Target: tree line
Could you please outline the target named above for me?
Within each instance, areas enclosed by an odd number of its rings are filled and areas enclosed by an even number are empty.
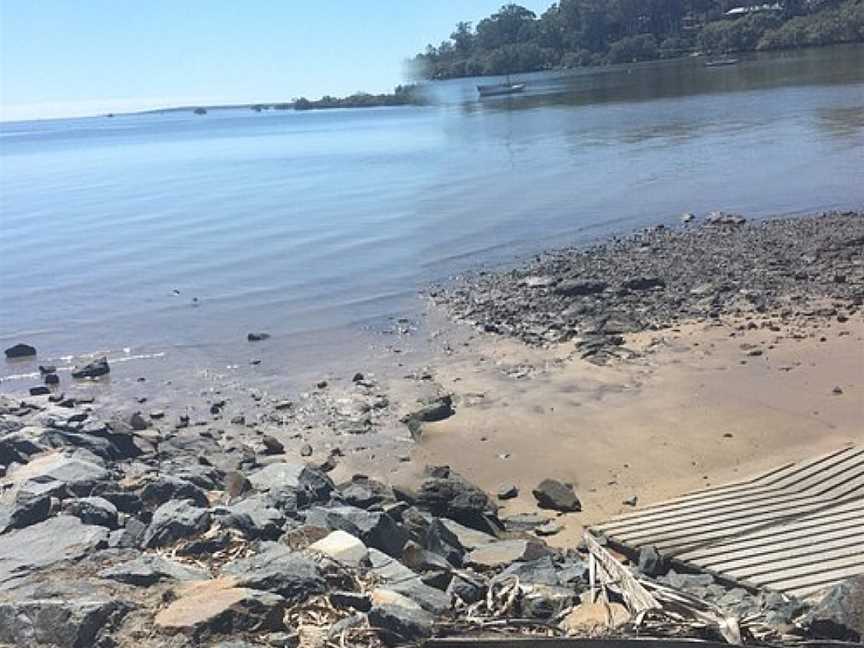
[[[864,42],[864,0],[787,0],[773,4],[768,0],[752,0],[752,8],[739,0],[559,0],[539,16],[518,4],[505,4],[499,11],[477,23],[459,22],[450,37],[437,47],[430,45],[412,60],[424,78],[437,79],[534,71],[547,69],[634,62],[682,56],[698,50],[710,54],[797,47],[849,42]],[[726,12],[737,7],[745,7],[732,17]]]

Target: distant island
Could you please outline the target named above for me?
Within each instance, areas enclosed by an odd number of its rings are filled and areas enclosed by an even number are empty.
[[[508,4],[473,27],[469,22],[458,22],[453,33],[437,47],[430,45],[413,59],[418,75],[428,79],[441,79],[644,61],[685,56],[697,52],[712,55],[746,51],[772,50],[864,41],[864,0],[786,0],[782,2],[749,4],[733,0],[560,0],[539,16],[518,4]]]
[[[397,85],[392,93],[375,94],[360,92],[344,97],[335,97],[326,95],[317,100],[312,100],[302,97],[286,102],[246,104],[234,104],[199,106],[187,106],[157,109],[142,111],[137,114],[192,112],[197,115],[206,115],[208,110],[243,109],[250,109],[256,112],[260,112],[268,110],[296,110],[300,111],[339,108],[363,108],[414,105],[422,105],[426,102],[420,86],[416,84]],[[108,113],[105,117],[114,117],[114,113]]]

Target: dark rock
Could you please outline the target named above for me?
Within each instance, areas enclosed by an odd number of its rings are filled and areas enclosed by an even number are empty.
[[[640,549],[638,559],[638,567],[641,572],[648,576],[660,576],[668,571],[668,565],[656,548],[650,546]]]
[[[247,498],[231,506],[229,510],[233,513],[248,516],[253,527],[254,533],[253,537],[271,540],[277,539],[281,533],[286,518],[282,512],[271,505],[271,500],[259,495]]]
[[[118,526],[118,510],[112,503],[102,497],[95,496],[81,498],[69,501],[65,507],[65,513],[79,518],[83,523],[92,525],[101,526],[111,529],[116,529]]]
[[[372,606],[372,601],[368,594],[362,593],[343,591],[335,591],[328,594],[328,599],[333,606],[340,609],[354,609],[363,612],[368,612]]]
[[[249,481],[255,489],[264,492],[280,488],[291,488],[306,495],[309,501],[319,501],[326,500],[335,487],[331,479],[323,473],[308,465],[285,463],[275,463],[267,466],[249,476]]]
[[[848,579],[828,589],[812,610],[807,613],[805,622],[811,635],[821,638],[848,641],[861,641],[864,637],[864,576],[859,575]]]
[[[35,495],[24,491],[19,491],[12,496],[6,498],[6,501],[0,500],[0,534],[15,529],[20,529],[43,521],[48,518],[51,508],[51,497]]]
[[[270,334],[261,332],[252,332],[247,335],[247,341],[254,342],[266,340],[270,338]]]
[[[581,511],[581,503],[573,491],[572,486],[567,485],[552,479],[544,479],[532,492],[540,507],[565,512],[576,512]]]
[[[0,643],[12,646],[44,646],[54,648],[90,648],[116,645],[109,635],[127,613],[132,609],[131,605],[115,598],[105,598],[82,594],[55,598],[19,600],[0,604]]]
[[[661,288],[667,286],[664,280],[658,277],[638,277],[636,278],[630,279],[622,283],[622,288],[629,290],[647,290],[655,288]]]
[[[481,576],[464,571],[454,574],[447,588],[446,593],[453,599],[458,598],[466,604],[470,604],[475,603],[485,598],[488,587],[488,584]]]
[[[498,499],[503,500],[513,499],[518,496],[519,492],[517,486],[513,484],[509,484],[501,487],[498,491],[497,494]]]
[[[269,455],[284,454],[284,447],[282,443],[274,437],[269,435],[265,435],[260,439],[265,449],[264,454]]]
[[[449,395],[444,395],[427,403],[417,410],[408,415],[405,419],[413,419],[424,423],[435,422],[447,419],[455,413],[452,404],[452,397]]]
[[[299,453],[301,457],[311,457],[314,451],[311,445],[305,444],[301,446]]]
[[[196,507],[192,500],[180,500],[167,502],[159,507],[154,513],[150,524],[144,536],[143,543],[144,548],[154,548],[173,544],[179,540],[200,534],[207,530],[210,524],[210,514],[207,509]]]
[[[42,483],[49,482],[61,482],[68,491],[80,496],[87,496],[103,482],[109,478],[109,473],[101,466],[77,454],[67,455],[56,455],[44,460],[40,461],[38,471],[31,475],[31,480]]]
[[[475,486],[454,472],[448,471],[446,477],[430,477],[424,480],[418,489],[416,502],[419,507],[429,510],[434,516],[450,518],[472,528],[485,531],[489,530],[489,517],[494,517],[497,508],[484,491]]]
[[[223,573],[234,577],[238,586],[274,592],[282,596],[292,604],[301,603],[311,596],[326,592],[326,583],[318,566],[314,561],[292,551],[284,545],[271,543],[264,546],[264,550],[250,557],[228,563],[223,569]]]
[[[196,506],[203,507],[209,506],[209,501],[206,492],[196,485],[184,479],[161,473],[155,480],[148,482],[140,492],[140,497],[147,506],[155,508],[173,500],[191,500]]]
[[[382,640],[389,646],[405,645],[407,643],[413,643],[431,636],[434,622],[434,617],[428,612],[390,604],[375,605],[369,612],[368,616],[370,624],[379,630]]]
[[[399,556],[409,537],[408,532],[388,515],[384,513],[371,512],[349,506],[341,506],[328,509],[323,509],[328,528],[335,530],[341,530],[360,538],[366,546],[376,548],[391,556]]]
[[[139,587],[148,587],[158,582],[165,580],[188,581],[209,579],[209,575],[202,570],[193,568],[167,559],[157,554],[147,553],[132,560],[105,569],[100,572],[99,577]]]
[[[454,567],[444,557],[437,553],[425,549],[413,542],[408,542],[402,550],[401,562],[411,569],[418,572],[437,571],[449,571]]]
[[[608,285],[606,282],[597,280],[582,280],[571,279],[560,282],[554,289],[555,293],[562,296],[571,297],[582,296],[595,294],[604,292]]]
[[[53,365],[38,365],[38,369],[41,375],[53,374],[57,372],[57,367]]]
[[[45,386],[39,386],[35,387],[31,387],[29,390],[29,394],[32,396],[36,396],[49,395],[51,392],[49,388]]]
[[[108,545],[112,548],[135,548],[140,547],[148,526],[136,518],[131,517],[126,520],[125,526],[121,529],[113,531],[109,534]]]
[[[394,497],[391,489],[379,482],[362,475],[358,475],[353,478],[350,484],[339,489],[339,493],[343,501],[350,505],[362,508],[368,508],[386,501],[392,501]]]
[[[451,564],[455,566],[461,566],[463,558],[466,552],[466,548],[462,545],[458,537],[439,520],[435,518],[428,526],[425,535],[427,549],[441,556]]]
[[[50,386],[54,386],[60,384],[60,377],[55,373],[50,373],[44,375],[43,379],[45,384]]]
[[[129,419],[129,423],[132,429],[137,431],[141,431],[146,429],[150,427],[150,422],[143,416],[141,412],[134,412]]]
[[[6,349],[5,350],[5,356],[10,359],[22,358],[35,356],[37,352],[36,348],[26,344],[20,343]]]
[[[74,368],[71,374],[74,379],[97,378],[106,375],[110,372],[110,367],[108,363],[107,358],[103,357],[82,367],[78,367]]]
[[[538,585],[533,587],[531,591],[523,597],[521,604],[522,616],[526,618],[547,619],[554,617],[566,609],[572,606],[574,602],[575,594],[571,589],[563,587],[547,586]]]
[[[518,578],[520,583],[558,586],[560,583],[556,569],[551,557],[547,555],[535,560],[524,562],[515,563],[504,569],[500,577],[513,576]]]

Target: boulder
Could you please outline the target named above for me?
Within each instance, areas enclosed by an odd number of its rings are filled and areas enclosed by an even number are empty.
[[[65,512],[70,515],[77,517],[86,524],[101,526],[111,529],[118,529],[118,510],[112,503],[102,497],[94,496],[72,500],[66,503]]]
[[[196,506],[203,507],[209,506],[209,501],[206,493],[203,489],[191,482],[181,478],[165,474],[159,474],[157,478],[147,483],[140,492],[141,499],[149,507],[157,507],[173,500],[191,500]]]
[[[82,367],[76,367],[73,369],[71,374],[73,378],[79,379],[90,378],[97,378],[106,375],[110,372],[110,367],[108,363],[107,358],[103,357]]]
[[[164,546],[174,543],[181,539],[200,534],[207,530],[210,524],[210,514],[207,509],[196,507],[192,500],[179,500],[165,503],[154,512],[151,522],[143,538],[143,547],[152,548]]]
[[[304,601],[309,597],[326,591],[326,585],[320,569],[316,563],[308,558],[292,551],[286,545],[271,543],[264,543],[264,550],[252,556],[231,562],[224,566],[222,573],[232,577],[237,586],[277,593],[290,603],[295,604]]]
[[[210,575],[200,569],[196,569],[167,559],[155,554],[142,554],[140,557],[105,569],[99,573],[99,577],[135,586],[147,587],[164,580],[190,581],[199,580],[207,580]]]
[[[328,528],[345,531],[361,539],[366,546],[378,549],[392,556],[399,556],[403,547],[409,538],[408,531],[394,521],[389,515],[379,512],[372,512],[349,506],[340,506],[327,509],[323,509]]]
[[[36,495],[20,490],[3,495],[0,499],[0,534],[15,529],[20,529],[43,521],[48,518],[51,508],[51,497]]]
[[[356,567],[368,561],[369,553],[368,549],[360,539],[344,531],[336,530],[324,538],[312,544],[308,548],[326,555],[345,564]]]
[[[453,566],[461,566],[463,557],[466,551],[457,534],[440,520],[436,518],[429,525],[425,534],[425,540],[426,548],[431,552],[440,556]],[[481,533],[462,526],[465,530],[465,535]],[[461,526],[454,522],[454,526]],[[495,539],[490,536],[490,541]]]
[[[859,575],[848,579],[826,590],[819,601],[807,615],[805,621],[811,634],[820,638],[832,639],[855,642],[864,640],[864,575]]]
[[[656,548],[652,546],[640,548],[638,559],[638,567],[641,572],[648,576],[659,576],[663,574],[668,570],[668,566]]]
[[[46,455],[34,458],[30,463],[11,474],[12,479],[20,482],[28,479],[35,482],[43,483],[55,481],[63,483],[68,491],[77,495],[87,496],[102,482],[106,481],[109,476],[108,471],[100,465],[91,459],[97,459],[88,453],[68,455],[56,453]],[[83,458],[86,454],[89,459]]]
[[[271,505],[270,500],[260,495],[256,495],[247,498],[227,508],[233,514],[248,516],[253,527],[254,537],[270,540],[276,540],[282,532],[282,527],[286,521],[283,513]]]
[[[565,512],[576,512],[581,511],[581,503],[573,491],[573,487],[553,479],[544,479],[532,492],[540,507]]]
[[[285,601],[281,596],[268,592],[235,586],[230,579],[216,579],[187,585],[180,589],[175,600],[157,614],[154,621],[157,628],[169,634],[180,633],[192,636],[197,640],[213,634],[227,634],[250,631],[255,632],[278,631],[284,627],[283,618]]]
[[[630,621],[630,615],[625,606],[615,602],[607,603],[602,601],[592,602],[587,596],[583,596],[582,602],[566,615],[559,626],[570,634],[576,635],[591,634],[599,631],[608,632],[609,628],[616,628]]]
[[[505,540],[482,545],[470,552],[465,558],[465,564],[472,566],[480,570],[496,569],[520,561],[531,561],[536,560],[548,554],[549,550],[545,545],[527,540]]]
[[[419,507],[427,509],[435,516],[449,518],[469,527],[485,531],[490,528],[490,518],[495,516],[497,507],[483,491],[454,472],[447,470],[444,476],[432,476],[424,480],[418,489],[416,503]]]
[[[557,586],[561,584],[554,564],[550,555],[546,555],[538,559],[525,562],[518,562],[511,565],[502,572],[500,576],[514,576],[518,578],[520,583],[553,586]]]
[[[453,575],[446,591],[447,595],[453,600],[457,598],[466,604],[470,604],[475,603],[485,598],[488,587],[488,583],[476,574],[472,574],[466,571],[461,571]]]
[[[75,560],[91,553],[96,549],[106,545],[108,537],[108,530],[102,527],[83,524],[78,518],[65,515],[59,515],[36,524],[0,535],[0,587],[26,575],[31,572],[67,560]]]
[[[407,608],[399,605],[381,604],[373,607],[368,614],[368,618],[371,625],[379,630],[382,640],[389,646],[405,645],[407,643],[414,643],[431,636],[434,623],[434,617],[424,610]]]
[[[18,600],[0,604],[0,644],[12,646],[29,647],[44,646],[48,648],[87,648],[115,645],[109,637],[111,631],[132,608],[129,604],[116,599],[83,594],[79,596]]]
[[[303,493],[308,501],[319,501],[326,500],[335,487],[331,479],[325,474],[307,465],[281,462],[271,464],[250,475],[248,479],[255,489],[262,492],[287,488]]]
[[[15,359],[35,356],[37,353],[36,347],[22,343],[18,343],[4,350],[6,358]]]

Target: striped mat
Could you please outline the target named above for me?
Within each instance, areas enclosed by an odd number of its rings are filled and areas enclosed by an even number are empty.
[[[698,491],[615,518],[592,529],[594,533],[605,535],[612,545],[634,555],[640,548],[653,546],[663,555],[684,567],[713,573],[719,578],[753,588],[766,588],[797,596],[804,596],[854,575],[864,573],[864,447],[851,445],[822,456],[784,465],[752,479]]]

